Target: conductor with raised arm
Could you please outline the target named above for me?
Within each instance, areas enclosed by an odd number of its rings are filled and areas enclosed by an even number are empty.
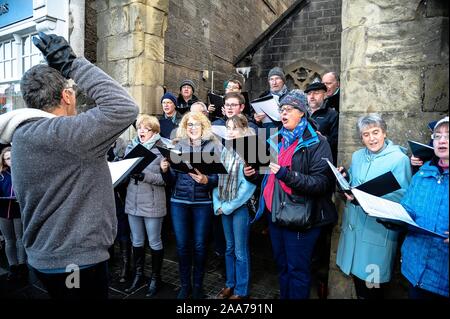
[[[113,188],[106,158],[106,154],[110,146],[135,119],[138,113],[138,108],[135,102],[119,84],[98,68],[82,57],[76,57],[68,42],[60,36],[41,33],[32,41],[43,54],[48,64],[36,65],[24,74],[20,83],[23,97],[28,108],[16,110],[0,116],[0,139],[2,143],[11,142],[14,146],[12,153],[12,176],[17,198],[22,210],[23,230],[23,241],[28,257],[28,262],[52,298],[108,298],[107,270],[108,248],[113,244],[116,233],[117,222],[115,214]],[[82,90],[95,101],[95,107],[81,114],[76,113],[76,88],[68,82],[69,77],[73,79]]]

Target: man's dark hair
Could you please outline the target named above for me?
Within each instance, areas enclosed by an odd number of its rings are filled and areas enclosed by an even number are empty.
[[[51,111],[60,104],[61,98],[61,93],[67,84],[67,80],[56,70],[44,64],[39,64],[31,68],[23,75],[20,83],[20,87],[23,98],[28,108],[34,108],[46,111]]]
[[[230,98],[237,98],[240,104],[245,104],[245,99],[243,95],[241,93],[237,92],[230,92],[224,95],[224,101],[228,100]]]

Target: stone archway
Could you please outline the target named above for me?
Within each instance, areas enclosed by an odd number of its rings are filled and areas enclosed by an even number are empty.
[[[288,87],[294,89],[294,88],[303,90],[312,82],[317,79],[320,81],[322,76],[326,71],[324,67],[310,60],[305,59],[301,59],[283,68],[286,75],[286,80]]]

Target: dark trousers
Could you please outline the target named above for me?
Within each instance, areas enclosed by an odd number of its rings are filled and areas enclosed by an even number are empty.
[[[269,226],[273,252],[277,267],[279,277],[280,291],[280,299],[309,299],[311,280],[311,263],[313,250],[321,230],[319,227],[311,229],[305,232],[299,232],[288,230],[287,228],[278,226],[269,219]]]
[[[104,261],[93,266],[79,270],[79,276],[75,272],[67,273],[60,273],[52,274],[40,272],[34,268],[30,267],[44,286],[51,298],[56,299],[108,299],[108,270],[107,261]],[[79,286],[70,288],[72,286],[78,281],[74,277],[79,278]]]

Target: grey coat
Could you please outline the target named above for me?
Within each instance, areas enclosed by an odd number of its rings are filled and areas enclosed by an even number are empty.
[[[71,264],[81,266],[99,263],[109,258],[108,248],[113,244],[117,231],[117,221],[111,176],[106,159],[106,154],[111,145],[118,137],[135,119],[139,108],[124,88],[100,69],[81,57],[73,62],[70,75],[84,92],[95,101],[96,107],[75,116],[42,117],[23,122],[12,134],[12,169],[13,183],[22,212],[23,232],[23,241],[30,266],[39,269],[64,269]],[[4,125],[0,117],[0,128]]]
[[[128,185],[125,207],[125,213],[136,216],[145,217],[162,217],[166,215],[166,198],[164,185],[165,185],[160,169],[160,163],[162,159],[162,155],[156,147],[149,150],[158,156],[158,157],[153,161],[141,172],[145,174],[143,181],[137,181],[137,185],[134,179],[131,179]],[[127,154],[133,148],[132,144],[129,144],[125,152]]]

